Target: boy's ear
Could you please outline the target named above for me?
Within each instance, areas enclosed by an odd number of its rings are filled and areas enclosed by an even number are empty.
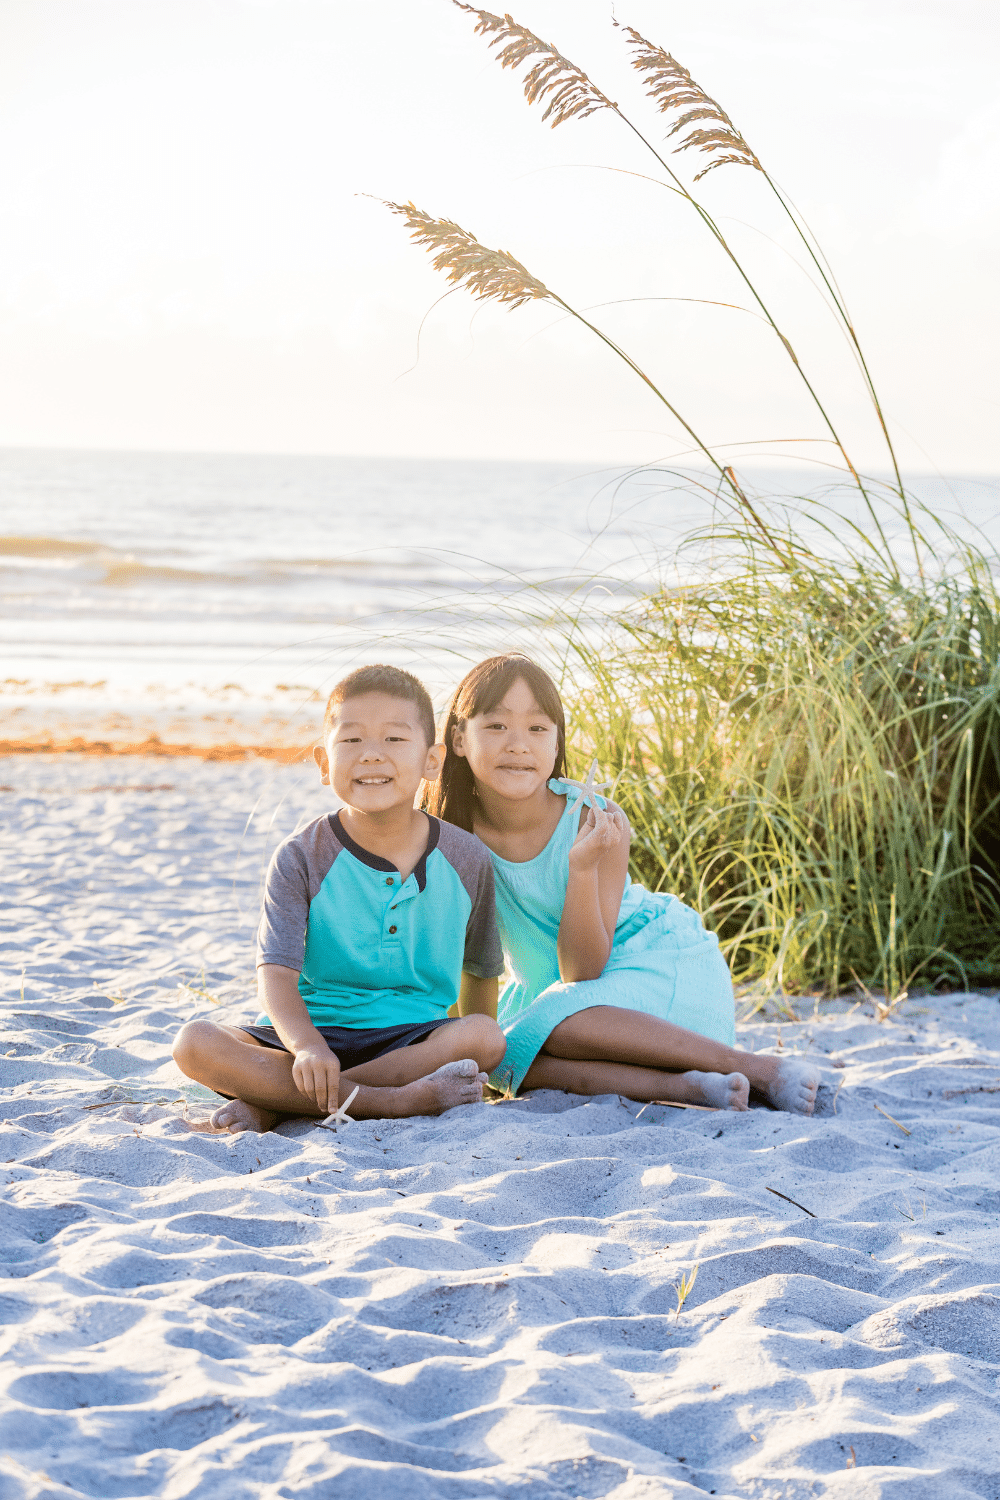
[[[324,785],[330,785],[329,768],[329,760],[325,746],[318,744],[313,747],[313,756],[321,776],[321,783]]]
[[[429,747],[423,773],[423,779],[430,782],[436,781],[439,777],[446,758],[446,748],[443,742],[438,742]]]

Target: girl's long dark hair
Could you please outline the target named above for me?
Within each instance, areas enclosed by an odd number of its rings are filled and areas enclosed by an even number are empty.
[[[443,735],[447,755],[439,779],[428,786],[423,805],[425,810],[472,833],[475,802],[474,778],[467,759],[455,753],[452,743],[454,729],[465,725],[468,719],[495,710],[513,683],[520,679],[531,689],[538,707],[557,726],[557,750],[552,776],[559,777],[565,773],[565,716],[557,688],[550,676],[531,659],[519,653],[511,652],[486,659],[469,671],[456,690],[451,703]]]

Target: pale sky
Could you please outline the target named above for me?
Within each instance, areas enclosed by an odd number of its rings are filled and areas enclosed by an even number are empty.
[[[0,0],[0,445],[16,445],[642,461],[682,451],[675,427],[647,391],[594,339],[538,304],[511,313],[456,294],[429,313],[415,370],[418,325],[446,286],[394,217],[360,193],[413,201],[508,250],[577,307],[620,301],[591,315],[638,358],[695,427],[729,459],[826,449],[780,449],[776,440],[818,438],[822,431],[774,337],[753,316],[666,298],[746,301],[727,264],[684,204],[655,184],[600,168],[656,174],[656,161],[608,114],[549,130],[461,12],[438,0]],[[643,98],[611,13],[671,51],[724,107],[817,233],[842,285],[907,467],[950,472],[1000,472],[996,362],[1000,204],[997,6],[978,0],[614,0],[519,0],[513,14],[580,64],[660,145],[666,127]],[[833,325],[784,247],[791,246],[760,174],[725,166],[697,189],[760,281],[860,465],[883,466],[877,431]],[[696,167],[690,153],[671,159],[689,183]]]

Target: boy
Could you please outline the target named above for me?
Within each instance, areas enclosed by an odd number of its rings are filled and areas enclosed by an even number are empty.
[[[175,1043],[173,1057],[187,1075],[232,1099],[211,1117],[218,1129],[267,1131],[284,1115],[326,1117],[360,1085],[350,1113],[362,1118],[431,1114],[482,1098],[482,1085],[504,1056],[505,1040],[495,1018],[502,955],[495,924],[493,874],[489,854],[476,837],[414,808],[420,781],[437,779],[444,760],[428,693],[413,675],[387,665],[359,667],[334,688],[326,708],[323,745],[313,751],[325,786],[329,784],[344,805],[340,811],[315,821],[280,844],[269,866],[258,938],[258,991],[264,1013],[252,1027],[229,1027],[202,1020],[185,1025]],[[447,1019],[456,1002],[460,1019]]]

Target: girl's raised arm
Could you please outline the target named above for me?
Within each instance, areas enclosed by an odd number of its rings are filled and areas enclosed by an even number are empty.
[[[630,837],[629,822],[621,810],[610,802],[605,810],[590,808],[569,854],[569,873],[563,910],[558,936],[558,955],[560,976],[564,982],[575,982],[600,978],[610,954],[627,873]]]

